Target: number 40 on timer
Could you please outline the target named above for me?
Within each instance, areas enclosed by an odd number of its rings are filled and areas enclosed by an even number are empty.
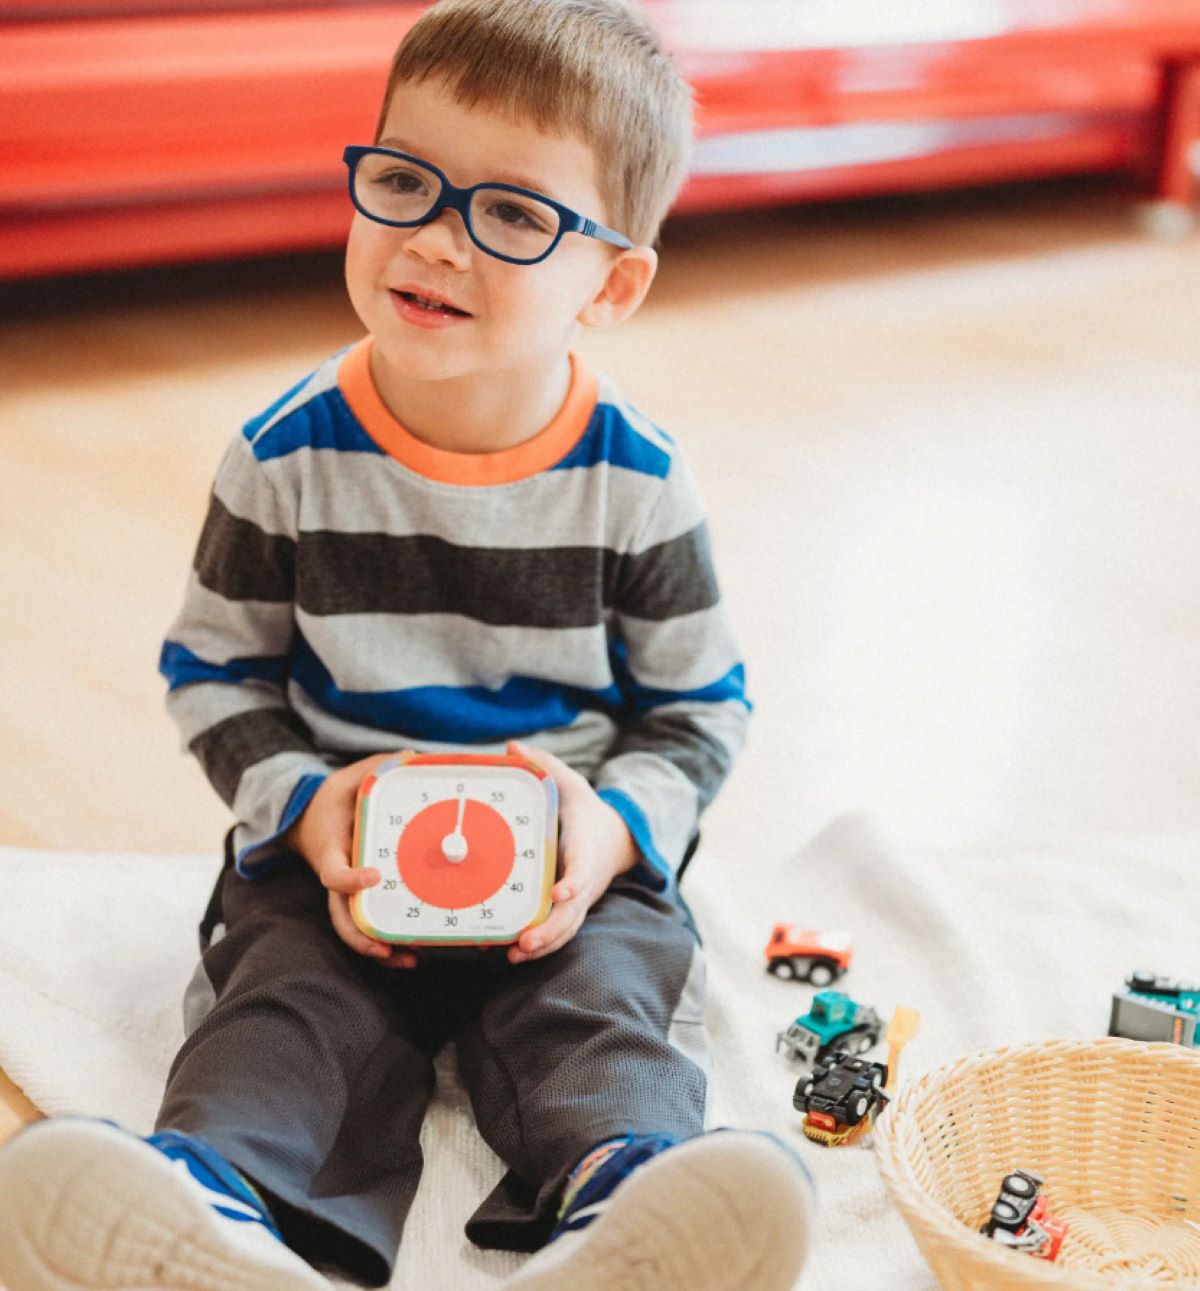
[[[497,945],[515,942],[523,930],[546,919],[556,872],[557,790],[552,780],[535,763],[516,755],[432,754],[403,753],[383,764],[360,785],[355,814],[354,865],[379,868],[383,881],[351,898],[351,913],[363,933],[392,944],[432,945]]]

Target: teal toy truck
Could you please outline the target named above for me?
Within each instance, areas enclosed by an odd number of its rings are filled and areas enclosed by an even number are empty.
[[[1188,985],[1146,972],[1136,971],[1126,979],[1126,989],[1113,993],[1110,1019],[1109,1034],[1137,1040],[1172,1042],[1200,1050],[1200,985]]]
[[[786,1030],[777,1033],[776,1052],[782,1051],[809,1070],[835,1050],[842,1050],[849,1054],[862,1054],[877,1043],[882,1032],[882,1020],[872,1008],[857,1003],[848,996],[837,991],[825,990],[814,995],[810,1012],[797,1017]]]

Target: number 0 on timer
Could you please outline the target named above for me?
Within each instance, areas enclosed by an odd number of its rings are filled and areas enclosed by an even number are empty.
[[[495,945],[515,942],[523,930],[547,918],[556,871],[557,791],[553,781],[533,762],[515,755],[429,754],[404,753],[386,762],[364,780],[358,794],[355,819],[354,864],[380,869],[382,881],[350,898],[355,923],[370,937],[390,943],[426,945]]]

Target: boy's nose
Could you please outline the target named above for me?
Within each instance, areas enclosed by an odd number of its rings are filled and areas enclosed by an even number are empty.
[[[470,239],[463,221],[458,212],[446,209],[429,222],[419,225],[409,231],[405,244],[407,250],[431,262],[440,262],[454,266],[465,265],[470,255]]]

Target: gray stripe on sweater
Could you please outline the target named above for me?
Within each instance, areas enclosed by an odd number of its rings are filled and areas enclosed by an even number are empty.
[[[189,650],[207,662],[219,666],[238,658],[286,655],[294,632],[296,618],[291,601],[230,600],[204,587],[193,572],[189,580],[184,605],[168,633],[168,640],[185,641]]]
[[[348,533],[382,531],[401,536],[423,532],[464,546],[521,545],[535,531],[539,545],[597,545],[629,550],[638,531],[653,510],[656,537],[669,537],[693,527],[703,517],[693,492],[652,475],[602,462],[586,467],[548,471],[509,484],[476,486],[445,483],[422,477],[390,457],[304,448],[282,457],[254,463],[249,479],[232,471],[218,480],[217,491],[233,513],[259,521],[270,532],[290,533],[294,524],[309,530],[322,529]],[[282,499],[303,498],[297,515],[278,515],[269,490]]]
[[[619,631],[627,645],[630,659],[637,661],[632,671],[635,680],[642,687],[678,691],[700,689],[724,677],[741,659],[722,605],[717,605],[664,621],[648,621],[625,615],[620,616]]]
[[[197,735],[227,718],[264,709],[278,708],[285,703],[283,688],[271,683],[249,681],[239,684],[230,684],[222,682],[195,682],[171,691],[166,696],[167,711],[178,726],[186,749]]]
[[[518,658],[526,676],[549,678],[569,686],[600,690],[613,682],[604,633],[591,626],[575,629],[495,626],[453,614],[403,615],[366,614],[314,617],[300,611],[296,621],[305,638],[322,659],[331,660],[330,672],[339,689],[356,691],[389,690],[422,686],[481,686],[497,690],[511,679],[511,661]]]

